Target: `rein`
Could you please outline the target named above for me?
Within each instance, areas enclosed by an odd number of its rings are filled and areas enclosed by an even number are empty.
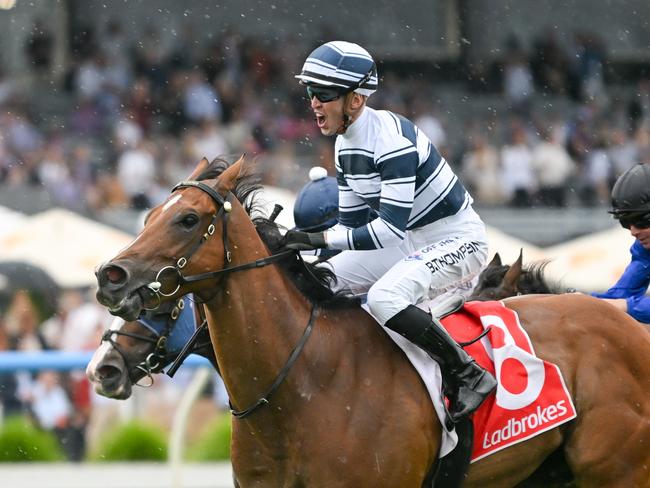
[[[240,419],[246,417],[254,412],[260,407],[269,403],[269,399],[275,392],[287,377],[290,370],[304,348],[313,330],[316,314],[316,306],[313,306],[310,315],[309,321],[299,341],[294,348],[287,361],[278,374],[276,378],[265,394],[255,403],[246,409],[240,410],[235,409],[231,402],[229,402],[230,412],[234,417]]]
[[[185,257],[179,258],[174,266],[166,266],[159,270],[154,281],[146,286],[157,298],[160,306],[161,297],[170,297],[177,293],[183,284],[194,283],[227,275],[234,272],[263,267],[276,263],[292,255],[302,259],[298,252],[290,249],[242,265],[228,266],[232,261],[232,254],[228,247],[227,234],[227,216],[232,210],[232,204],[229,200],[231,193],[224,198],[215,190],[209,186],[199,181],[182,181],[173,188],[171,193],[174,193],[177,189],[191,187],[199,189],[210,196],[219,208],[213,215],[206,231],[190,250]],[[187,264],[189,260],[216,230],[215,224],[220,217],[223,224],[222,238],[224,250],[224,264],[222,269],[190,276],[183,276],[182,270]],[[251,406],[243,410],[236,410],[230,402],[230,411],[233,416],[238,419],[246,417],[254,412],[260,407],[269,403],[269,399],[284,381],[293,365],[303,350],[313,330],[315,322],[317,307],[313,305],[309,320],[301,338],[292,351],[287,361],[268,390]],[[161,278],[169,269],[176,274],[176,288],[170,293],[163,293],[162,288]],[[173,374],[180,365],[199,333],[199,328],[183,349],[170,370]],[[277,207],[274,211],[274,217],[281,211]]]

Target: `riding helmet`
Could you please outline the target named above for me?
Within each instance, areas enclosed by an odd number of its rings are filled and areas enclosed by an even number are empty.
[[[616,219],[638,213],[645,213],[650,212],[650,165],[646,164],[637,164],[621,175],[617,180],[612,191],[612,208],[610,212]]]
[[[300,74],[295,76],[302,84],[339,87],[344,91],[354,91],[365,96],[369,96],[376,91],[378,84],[377,67],[371,55],[362,47],[357,44],[344,41],[333,41],[324,44],[315,49],[307,58]]]
[[[338,221],[338,187],[335,177],[327,176],[327,172],[324,167],[312,167],[309,174],[311,181],[302,188],[297,197],[294,206],[294,220],[297,230],[309,232],[315,232],[322,231],[335,225]]]

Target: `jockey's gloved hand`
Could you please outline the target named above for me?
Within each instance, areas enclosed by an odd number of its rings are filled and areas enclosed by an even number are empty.
[[[327,248],[327,244],[325,240],[324,232],[319,232],[311,233],[289,229],[283,238],[282,244],[285,248],[301,251],[312,250],[316,249]]]

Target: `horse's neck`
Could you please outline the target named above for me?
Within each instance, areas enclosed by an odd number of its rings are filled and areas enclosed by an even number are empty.
[[[258,400],[271,385],[303,333],[310,317],[311,306],[275,264],[264,267],[240,272],[230,275],[218,297],[206,305],[211,336],[221,373],[232,402],[239,409],[246,408]],[[244,252],[238,248],[238,264],[261,258],[259,252]]]

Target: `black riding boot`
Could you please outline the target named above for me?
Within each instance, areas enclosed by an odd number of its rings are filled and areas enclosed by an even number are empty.
[[[479,366],[447,333],[437,319],[432,319],[431,315],[416,306],[410,305],[390,319],[385,325],[403,336],[426,351],[431,357],[439,363],[450,404],[450,414],[452,421],[456,422],[476,410],[487,397],[497,387],[497,382],[491,374]]]

